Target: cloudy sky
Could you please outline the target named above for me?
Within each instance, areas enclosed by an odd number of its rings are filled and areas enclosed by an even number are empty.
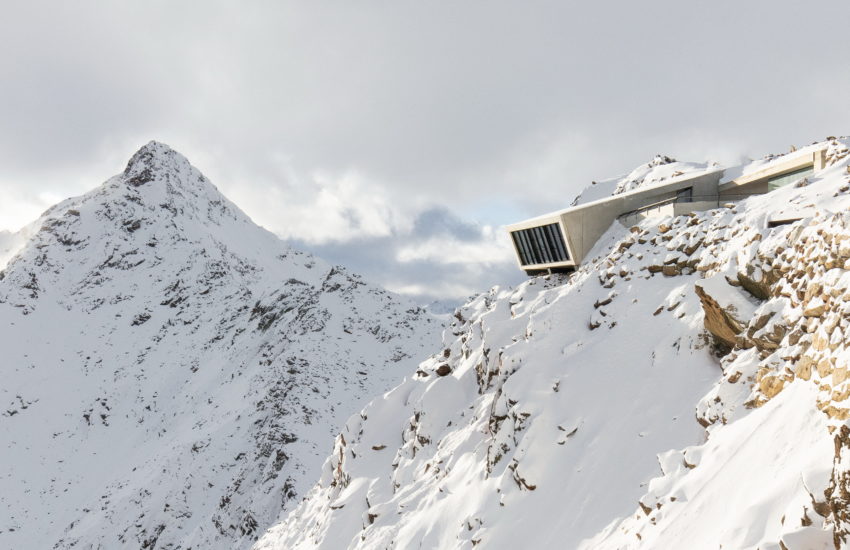
[[[294,243],[420,300],[461,297],[493,285],[520,281],[502,225],[565,206],[588,181],[624,173],[660,152],[684,160],[731,162],[850,132],[850,2],[744,1],[699,2],[622,0],[603,2],[486,1],[166,2],[53,2],[4,0],[0,29],[0,229],[18,229],[57,200],[89,190],[122,168],[133,151],[153,138],[180,150],[255,221]]]

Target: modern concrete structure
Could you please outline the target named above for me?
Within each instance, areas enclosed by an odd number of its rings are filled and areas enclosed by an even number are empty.
[[[808,176],[824,168],[826,147],[812,149],[805,149],[798,154],[789,154],[778,158],[753,171],[735,177],[723,178],[718,189],[721,199],[735,200],[740,197],[758,194],[763,194]]]
[[[757,194],[762,194],[797,181],[824,167],[825,146],[806,148],[759,165],[754,169],[725,170],[719,167],[669,178],[658,184],[636,189],[558,211],[508,226],[520,268],[530,275],[555,271],[568,271],[576,269],[599,239],[616,220],[629,227],[648,217],[678,215],[715,208]]]

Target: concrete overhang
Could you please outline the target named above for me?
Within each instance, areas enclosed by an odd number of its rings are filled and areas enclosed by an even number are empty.
[[[548,220],[557,218],[565,214],[577,212],[620,199],[625,199],[636,196],[645,195],[650,195],[654,192],[661,191],[667,192],[686,187],[690,181],[706,175],[723,171],[722,167],[718,167],[696,172],[690,172],[676,177],[670,178],[651,186],[639,187],[630,191],[602,198],[545,214],[506,226],[507,231],[514,231],[540,225]]]
[[[824,164],[825,147],[812,150],[803,151],[799,154],[790,154],[770,162],[765,166],[757,170],[737,177],[729,181],[723,182],[718,186],[718,191],[722,192],[745,185],[780,176],[799,170],[812,167],[816,170],[822,169]]]
[[[570,259],[566,261],[548,264],[522,264],[517,253],[518,263],[521,268],[527,271],[563,268],[574,268],[580,264],[599,238],[619,216],[656,199],[685,188],[712,185],[715,190],[722,171],[721,167],[715,167],[685,174],[651,185],[552,212],[506,226],[509,233],[549,224],[557,224],[561,231]]]
[[[543,271],[551,269],[575,269],[576,265],[573,259],[575,257],[573,252],[569,237],[566,233],[561,222],[561,215],[557,213],[552,213],[506,226],[507,231],[510,233],[544,225],[557,224],[564,238],[564,244],[571,259],[566,261],[524,265],[520,262],[518,252],[514,243],[515,255],[517,259],[517,263],[521,269],[528,271]]]

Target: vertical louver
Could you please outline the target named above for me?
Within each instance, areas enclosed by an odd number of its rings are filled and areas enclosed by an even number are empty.
[[[554,223],[512,232],[511,235],[520,257],[523,266],[562,262],[569,261],[569,255],[558,223]]]

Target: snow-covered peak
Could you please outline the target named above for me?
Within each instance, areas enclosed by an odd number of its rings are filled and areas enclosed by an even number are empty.
[[[133,154],[121,176],[121,180],[127,186],[135,188],[144,187],[154,188],[158,186],[173,187],[172,192],[179,190],[192,192],[196,196],[203,196],[208,200],[219,201],[223,198],[214,186],[191,164],[187,158],[164,143],[154,141],[150,141]]]
[[[1,234],[0,269],[0,448],[8,474],[0,475],[0,548],[244,548],[317,477],[320,463],[338,426],[373,394],[390,388],[411,368],[441,326],[423,309],[366,282],[354,274],[296,250],[250,220],[181,155],[162,143],[150,142],[133,155],[125,170],[89,193],[56,204],[21,233]]]
[[[16,236],[25,240],[24,245],[9,248],[14,254],[0,275],[13,283],[0,291],[0,299],[18,304],[23,312],[33,311],[44,292],[64,292],[88,283],[95,275],[99,280],[130,281],[140,285],[151,276],[162,278],[161,268],[176,269],[187,263],[196,264],[205,257],[215,257],[228,273],[251,279],[255,270],[243,266],[267,269],[301,269],[298,278],[316,279],[318,272],[332,267],[306,254],[292,251],[274,235],[254,223],[183,156],[164,144],[152,141],[137,151],[122,172],[87,194],[66,200],[52,207]],[[17,237],[6,241],[20,244],[22,239]]]
[[[159,174],[170,172],[179,172],[191,167],[187,159],[162,142],[151,141],[139,149],[130,159],[124,173],[131,185],[138,186],[156,180]]]

